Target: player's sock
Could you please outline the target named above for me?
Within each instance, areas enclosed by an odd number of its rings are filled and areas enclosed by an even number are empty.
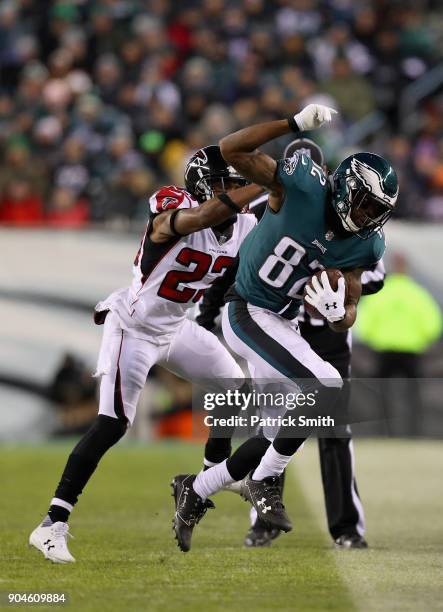
[[[280,438],[280,433],[271,445],[270,445],[252,476],[252,480],[260,480],[272,476],[278,476],[282,474],[292,457],[304,443],[307,438]]]
[[[244,478],[251,470],[256,468],[270,443],[267,439],[261,436],[257,436],[247,440],[226,460],[210,468],[199,473],[194,482],[194,489],[197,494],[204,499],[217,492],[227,485],[240,480]]]
[[[260,463],[253,473],[252,478],[254,480],[262,480],[271,476],[279,476],[284,470],[291,459],[292,455],[289,456],[278,453],[275,449],[273,445],[270,445],[260,462]]]
[[[221,489],[225,486],[234,482],[234,481],[226,466],[226,459],[225,461],[197,474],[193,484],[194,491],[204,500]]]
[[[235,481],[239,481],[246,477],[250,472],[258,466],[262,457],[270,444],[270,441],[262,436],[256,436],[246,440],[242,445],[241,444],[227,461],[227,467],[229,472]]]
[[[218,465],[218,462],[212,462],[206,459],[206,456],[203,461],[203,471],[205,471],[212,467],[213,467],[216,465]]]
[[[230,457],[232,449],[231,440],[236,427],[224,427],[222,428],[215,428],[211,429],[210,434],[205,446],[204,462],[203,471],[222,462]],[[219,407],[214,416],[217,418],[224,418],[235,417],[240,410],[240,406],[235,405],[228,408],[225,406]],[[251,392],[248,383],[244,383],[238,391],[242,395]]]
[[[42,524],[43,526],[47,526],[44,522],[48,519],[53,523],[60,521],[63,522],[67,522],[69,518],[70,514],[73,509],[73,505],[63,500],[57,498],[53,498],[50,505],[47,516],[44,520]]]
[[[57,521],[53,521],[50,517],[48,513],[43,520],[41,524],[42,527],[47,527],[51,525]],[[66,522],[68,521],[64,521],[62,522]]]
[[[91,427],[75,447],[69,457],[48,512],[49,518],[54,522],[61,521],[66,522],[70,512],[76,503],[85,486],[95,470],[101,457],[123,436],[127,429],[127,423],[121,420],[103,415],[99,415]]]
[[[231,438],[209,438],[207,441],[205,446],[204,465],[203,470],[206,470],[210,467],[212,467],[220,463],[229,457],[231,453]]]
[[[274,439],[273,446],[278,453],[282,455],[291,456],[295,454],[303,445],[307,438],[308,437],[302,438],[280,437],[280,430],[278,436]]]

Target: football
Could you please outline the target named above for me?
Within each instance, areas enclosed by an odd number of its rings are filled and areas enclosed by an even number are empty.
[[[306,301],[306,290],[308,286],[312,286],[312,279],[315,275],[321,282],[321,275],[323,271],[327,273],[330,284],[332,289],[336,290],[338,286],[338,282],[339,278],[343,276],[342,272],[337,269],[331,268],[324,270],[319,270],[305,285],[303,301],[304,308],[308,315],[313,318],[321,319],[325,318],[318,310]],[[347,291],[347,287],[345,287],[345,301],[346,303]]]

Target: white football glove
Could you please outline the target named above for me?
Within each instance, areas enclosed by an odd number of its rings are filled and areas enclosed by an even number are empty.
[[[335,292],[331,287],[327,273],[324,270],[321,274],[321,283],[316,276],[312,276],[312,287],[307,284],[306,291],[305,300],[330,322],[334,322],[341,321],[345,316],[346,312],[344,304],[345,294],[345,280],[342,276],[338,280],[338,286]]]
[[[294,115],[294,119],[299,127],[300,131],[311,130],[319,127],[326,123],[330,123],[332,120],[332,116],[338,112],[334,109],[320,104],[310,104],[301,110],[298,114]]]

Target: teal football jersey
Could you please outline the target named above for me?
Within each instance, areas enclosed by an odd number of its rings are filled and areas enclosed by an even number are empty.
[[[303,288],[307,280],[319,269],[332,268],[347,270],[359,267],[368,268],[376,264],[381,258],[385,249],[384,234],[380,232],[365,240],[355,236],[343,238],[334,236],[327,225],[326,216],[326,207],[331,206],[328,180],[322,169],[304,154],[296,154],[291,158],[278,161],[277,174],[285,189],[285,197],[280,210],[276,213],[268,207],[259,223],[247,236],[240,249],[240,261],[235,284],[236,292],[247,302],[270,310],[288,318],[295,317],[301,304]]]

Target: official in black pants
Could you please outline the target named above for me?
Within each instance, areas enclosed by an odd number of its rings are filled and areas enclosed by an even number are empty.
[[[354,469],[353,444],[350,427],[335,427],[336,437],[318,438],[320,464],[329,532],[337,545],[347,547],[364,547],[365,522],[362,504],[359,496]],[[318,326],[306,315],[301,314],[299,323],[301,335],[308,341],[315,352],[328,361],[338,370],[345,383],[341,393],[344,410],[346,410],[350,400],[350,386],[349,381],[351,366],[351,332],[338,333],[333,331],[320,320]]]

